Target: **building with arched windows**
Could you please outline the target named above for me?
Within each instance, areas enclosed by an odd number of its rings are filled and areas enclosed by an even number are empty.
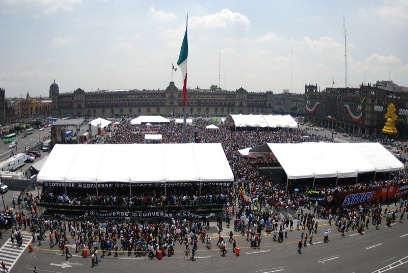
[[[176,87],[173,81],[169,85],[165,90],[99,90],[91,92],[86,92],[80,88],[70,93],[60,93],[58,85],[54,82],[50,87],[49,95],[53,103],[52,115],[56,117],[64,117],[69,116],[78,117],[82,116],[97,117],[114,117],[148,115],[179,116],[183,114],[183,99],[181,90]],[[303,114],[303,95],[299,94],[291,94],[290,103],[284,103],[276,101],[272,91],[262,92],[249,92],[241,87],[235,91],[192,89],[187,90],[188,96],[187,104],[185,110],[188,115],[204,116],[225,116],[231,113],[252,114],[293,113],[290,109],[296,109],[297,114]],[[294,95],[299,99],[293,100]],[[293,107],[294,103],[298,107]]]

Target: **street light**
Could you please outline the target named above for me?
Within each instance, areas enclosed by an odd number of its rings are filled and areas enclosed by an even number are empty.
[[[3,198],[4,193],[3,192],[1,193],[3,205],[4,207],[4,211],[6,211],[6,206],[4,200],[4,196]],[[3,183],[2,179],[2,175],[0,173],[0,179],[1,183]]]

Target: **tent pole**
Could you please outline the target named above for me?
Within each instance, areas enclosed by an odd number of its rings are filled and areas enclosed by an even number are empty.
[[[199,196],[201,196],[201,186],[202,188],[201,179],[199,182]]]
[[[97,196],[99,196],[98,191],[97,183],[95,183],[96,187],[96,192]]]
[[[338,175],[336,178],[336,188],[338,184]]]
[[[66,181],[64,181],[65,193],[67,196],[67,192]]]
[[[129,199],[131,199],[132,195],[132,187],[131,189],[132,184],[133,183],[129,182]]]
[[[290,179],[287,178],[286,190],[286,194],[288,191],[288,180]]]
[[[375,184],[376,176],[376,171],[374,174],[374,182]]]
[[[315,176],[313,179],[313,184],[312,185],[314,189],[315,183]]]
[[[186,105],[184,105],[183,108],[183,143],[187,143],[186,128],[186,113],[185,109]]]

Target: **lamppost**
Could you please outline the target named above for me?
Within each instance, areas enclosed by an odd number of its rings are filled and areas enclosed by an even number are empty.
[[[6,208],[3,195],[5,194],[3,192],[1,193],[3,205],[4,207],[4,211],[6,211]],[[3,183],[2,179],[2,175],[0,173],[0,179],[1,183]]]
[[[40,128],[36,129],[38,130],[38,136],[39,144],[41,142],[40,139]]]

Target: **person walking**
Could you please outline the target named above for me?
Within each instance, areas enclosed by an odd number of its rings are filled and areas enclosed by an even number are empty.
[[[9,270],[7,268],[5,263],[4,262],[3,260],[1,263],[1,264],[3,272],[9,272]]]
[[[302,240],[299,240],[298,245],[298,253],[301,254],[301,250],[303,245]]]
[[[69,251],[69,247],[67,245],[65,248],[66,259],[68,259],[68,255],[70,257],[72,257],[72,255]]]
[[[34,268],[33,273],[38,273],[38,269],[34,266]]]

